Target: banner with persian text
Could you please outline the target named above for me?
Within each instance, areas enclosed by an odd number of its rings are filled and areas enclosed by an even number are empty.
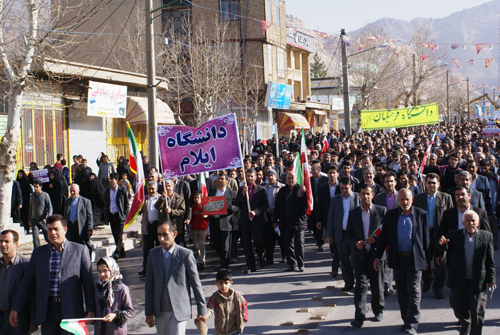
[[[197,128],[182,126],[157,126],[158,138],[161,158],[162,170],[162,174],[164,179],[200,173],[241,167],[242,163],[236,116],[235,114],[228,114],[223,116],[206,122]]]
[[[439,116],[437,103],[430,104],[405,108],[380,110],[364,110],[360,111],[361,115],[361,124],[363,131],[383,129],[394,128],[409,127],[422,125],[437,124],[439,123]]]

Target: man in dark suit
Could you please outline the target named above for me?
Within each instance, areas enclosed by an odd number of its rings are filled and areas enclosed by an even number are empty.
[[[484,199],[482,193],[474,189],[470,189],[471,179],[471,174],[467,171],[461,170],[458,172],[457,183],[458,186],[467,187],[470,191],[471,195],[470,199],[470,203],[475,207],[482,208],[480,209],[486,210]],[[457,206],[455,194],[455,190],[458,188],[454,188],[449,191],[453,201],[453,205],[456,207]]]
[[[78,184],[74,183],[70,187],[70,191],[71,197],[65,201],[64,214],[65,219],[68,223],[67,239],[72,242],[83,244],[87,246],[92,253],[92,247],[89,240],[93,232],[93,214],[90,200],[80,196],[80,189]]]
[[[266,226],[264,234],[266,266],[274,264],[274,252],[277,239],[278,240],[283,261],[285,260],[286,254],[282,235],[277,233],[274,227],[273,215],[274,215],[274,207],[279,190],[286,186],[277,181],[278,177],[277,172],[273,169],[267,171],[267,177],[268,183],[264,187],[266,191],[269,206],[265,213],[266,222]]]
[[[381,225],[386,212],[386,208],[372,204],[372,200],[374,195],[372,187],[366,184],[361,187],[359,195],[361,200],[361,206],[350,211],[346,231],[346,238],[353,248],[352,254],[352,258],[355,271],[356,282],[356,286],[354,294],[355,312],[355,319],[350,323],[355,327],[361,327],[366,317],[366,305],[368,286],[370,286],[372,295],[371,303],[373,312],[375,316],[375,321],[382,321],[383,317],[383,309],[385,305],[383,279],[383,265],[379,271],[375,271],[373,264],[376,252],[377,230]]]
[[[0,307],[1,311],[0,320],[0,335],[27,335],[37,330],[38,326],[30,326],[30,306],[33,301],[25,306],[18,314],[18,327],[12,327],[9,322],[9,314],[15,298],[20,288],[20,284],[24,274],[28,266],[29,259],[17,254],[17,249],[19,242],[19,235],[16,231],[5,229],[0,234],[0,247],[2,255],[0,259],[0,278],[2,278],[2,282],[0,285]]]
[[[252,246],[252,237],[254,243],[261,267],[265,267],[264,250],[264,239],[263,234],[265,227],[265,211],[269,208],[266,191],[263,187],[255,184],[256,172],[254,169],[246,169],[246,185],[240,188],[233,204],[240,208],[240,215],[238,223],[240,229],[241,239],[245,253],[246,263],[248,268],[244,273],[256,272],[256,267],[255,258]],[[248,208],[247,193],[249,198],[250,208]]]
[[[92,267],[88,249],[83,245],[66,240],[67,224],[63,216],[57,213],[47,218],[47,231],[49,243],[37,248],[33,252],[27,269],[19,286],[23,288],[17,294],[9,316],[11,326],[18,327],[18,313],[24,309],[31,297],[35,298],[34,316],[30,317],[34,325],[41,325],[42,334],[60,335],[69,333],[61,329],[60,325],[61,319],[84,318],[95,318],[95,307],[94,287],[92,273]]]
[[[493,213],[491,199],[491,193],[489,180],[485,177],[477,174],[477,170],[478,168],[474,160],[468,161],[466,166],[467,170],[471,175],[471,183],[470,188],[478,191],[482,193],[484,199],[486,211],[489,217],[493,217]]]
[[[423,210],[412,206],[412,192],[406,188],[399,191],[398,200],[400,207],[387,211],[381,233],[377,243],[377,257],[374,262],[374,268],[378,271],[381,266],[381,259],[387,246],[388,248],[387,259],[389,267],[393,269],[401,315],[405,325],[400,329],[411,335],[416,334],[420,317],[420,308],[421,294],[420,290],[421,280],[421,272],[427,268],[430,258],[426,258],[430,240],[427,213]]]
[[[330,165],[327,172],[328,176],[328,183],[320,187],[318,197],[318,202],[314,203],[316,214],[316,228],[323,231],[324,238],[326,241],[326,235],[328,215],[331,199],[340,193],[340,187],[338,181],[338,171],[335,165]],[[337,278],[340,264],[340,260],[335,242],[331,244],[329,244],[332,257],[332,277]]]
[[[271,165],[272,169],[276,172],[278,180],[283,176],[284,172],[284,166],[276,164],[275,162],[275,158],[272,154],[268,153],[266,157],[266,165]]]
[[[385,207],[389,210],[399,207],[398,198],[398,193],[396,190],[397,181],[397,177],[394,172],[390,171],[385,174],[383,178],[384,183],[385,191],[375,196],[373,200],[374,204]]]
[[[174,192],[184,198],[185,202],[186,209],[184,215],[184,224],[188,226],[191,218],[191,192],[189,184],[186,180],[179,178],[174,177],[176,178],[171,178],[174,183]]]
[[[462,326],[460,334],[481,334],[484,321],[487,298],[486,289],[494,286],[496,279],[495,274],[494,251],[494,241],[493,236],[490,232],[479,229],[479,216],[473,210],[467,210],[463,216],[463,223],[464,229],[458,229],[449,231],[446,237],[442,236],[439,240],[437,248],[447,252],[449,264],[449,273],[447,285],[450,289],[450,305]]]
[[[159,221],[161,222],[167,220],[171,221],[177,225],[177,232],[175,242],[180,245],[186,247],[185,232],[185,225],[184,221],[186,208],[186,202],[184,198],[178,194],[174,192],[174,183],[171,179],[163,181],[163,192],[155,204],[155,208],[160,211]]]
[[[367,185],[371,186],[375,195],[377,195],[383,192],[384,192],[384,188],[374,182],[374,178],[376,174],[376,172],[375,168],[371,165],[362,168],[363,172],[363,178],[361,179],[361,183],[355,185],[354,190],[357,193],[359,193],[361,189],[362,185]]]
[[[491,228],[488,219],[486,211],[473,205],[471,201],[471,190],[464,186],[457,186],[454,191],[456,206],[450,209],[446,210],[443,214],[442,220],[439,229],[438,236],[446,236],[449,231],[456,229],[463,229],[464,227],[462,223],[463,214],[467,210],[472,210],[478,214],[479,218],[479,229],[489,231],[491,232]],[[442,253],[437,257],[443,257]],[[436,255],[437,249],[435,253]]]
[[[177,225],[170,221],[159,222],[157,233],[161,246],[151,250],[149,254],[146,274],[145,297],[145,308],[146,322],[150,328],[156,325],[157,335],[173,334],[184,335],[188,318],[192,318],[191,295],[192,289],[197,307],[197,319],[206,322],[206,316],[207,312],[203,290],[197,269],[196,262],[193,252],[175,243],[177,232]]]
[[[223,215],[209,216],[210,235],[217,254],[221,260],[221,268],[228,269],[231,258],[232,230],[232,224],[231,220],[233,212],[232,204],[236,196],[236,192],[227,188],[228,177],[225,171],[219,171],[217,182],[218,186],[210,191],[209,196],[224,196],[226,199],[227,214]]]
[[[324,185],[328,183],[328,177],[321,175],[321,166],[319,161],[315,161],[311,166],[311,175],[310,179],[313,198],[313,203],[319,203],[319,189]],[[324,234],[326,229],[318,229],[316,223],[317,211],[317,207],[313,205],[313,211],[308,217],[308,228],[313,230],[316,243],[318,250],[322,251],[325,241],[326,237]]]
[[[438,175],[430,172],[425,178],[425,186],[426,192],[418,194],[413,201],[413,205],[426,211],[428,216],[430,240],[430,244],[427,252],[433,255],[435,246],[439,237],[440,226],[443,218],[443,212],[453,207],[451,196],[446,193],[438,191],[440,184]],[[435,257],[433,264],[434,269],[432,273],[431,263],[422,274],[423,286],[422,290],[424,293],[430,290],[432,282],[432,288],[436,298],[439,299],[444,299],[443,290],[446,279],[446,273],[445,266],[441,259]]]
[[[306,188],[297,184],[297,178],[294,172],[288,172],[287,177],[287,186],[281,188],[276,197],[276,200],[273,217],[275,228],[279,225],[279,228],[283,236],[283,242],[286,252],[288,266],[286,271],[298,271],[305,272],[304,259],[304,244],[305,246],[304,232],[307,228],[307,203]]]
[[[351,246],[346,239],[346,230],[349,211],[361,205],[361,202],[358,195],[352,191],[352,180],[348,177],[342,177],[340,180],[340,188],[341,194],[333,197],[330,202],[330,208],[328,213],[327,226],[327,240],[329,244],[336,243],[341,262],[342,274],[345,285],[342,291],[349,291],[353,289],[354,285],[354,275],[351,260]]]
[[[23,205],[23,200],[21,188],[19,181],[13,180],[12,190],[11,201],[11,216],[13,220],[14,223],[22,223],[22,221],[20,215],[20,211]]]
[[[109,180],[110,186],[106,191],[105,195],[106,207],[106,222],[109,222],[116,247],[113,256],[116,260],[121,257],[125,257],[125,251],[123,247],[123,242],[122,242],[124,226],[129,210],[128,192],[126,188],[118,185],[119,177],[117,173],[111,173],[108,180]]]

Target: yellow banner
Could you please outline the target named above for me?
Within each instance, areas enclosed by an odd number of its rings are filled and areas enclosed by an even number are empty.
[[[361,123],[363,131],[393,128],[398,128],[415,126],[433,124],[439,124],[439,116],[437,103],[405,108],[384,110],[369,110],[361,111]]]

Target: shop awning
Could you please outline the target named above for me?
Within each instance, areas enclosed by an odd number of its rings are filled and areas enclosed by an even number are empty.
[[[293,130],[305,128],[303,129],[310,129],[310,126],[305,117],[300,114],[292,113],[287,113],[283,112],[278,115],[279,132],[287,132]]]
[[[326,115],[327,115],[326,111],[314,110],[309,110],[306,112],[307,120],[308,122],[311,127],[318,126],[322,127],[325,124],[326,120]],[[316,115],[320,116],[319,117],[318,122],[316,122]]]
[[[143,97],[127,97],[127,110],[126,117],[125,121],[131,124],[139,124],[148,123],[148,99]],[[159,99],[156,99],[157,124],[175,124],[174,114],[168,105],[164,102]]]

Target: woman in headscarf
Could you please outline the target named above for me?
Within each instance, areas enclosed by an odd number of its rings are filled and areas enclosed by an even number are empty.
[[[104,187],[100,181],[96,177],[96,173],[91,173],[81,189],[81,195],[91,201],[92,208],[93,214],[93,219],[94,227],[105,224],[104,220],[105,198],[105,191]]]
[[[23,201],[23,205],[21,209],[21,220],[26,233],[26,235],[29,231],[29,223],[28,225],[29,217],[29,213],[30,195],[32,192],[31,184],[29,179],[24,170],[19,170],[17,176],[17,180],[20,184]]]
[[[111,257],[103,257],[97,261],[97,270],[99,278],[95,285],[96,318],[104,318],[104,321],[96,321],[94,329],[95,335],[127,335],[127,320],[134,316],[134,311],[130,291],[126,285],[122,283],[122,276],[120,272],[119,267],[115,260]]]
[[[60,180],[57,175],[56,171],[49,171],[49,182],[43,183],[42,190],[48,194],[50,198],[53,210],[53,214],[63,214],[63,204],[64,206],[62,195],[62,186]]]
[[[264,151],[264,145],[261,140],[262,139],[258,139],[256,142],[252,151],[256,153],[262,154]]]
[[[129,161],[123,156],[121,156],[118,161],[117,168],[117,172],[121,179],[123,173],[126,173],[127,175],[127,179],[130,183],[132,175],[130,169]]]

